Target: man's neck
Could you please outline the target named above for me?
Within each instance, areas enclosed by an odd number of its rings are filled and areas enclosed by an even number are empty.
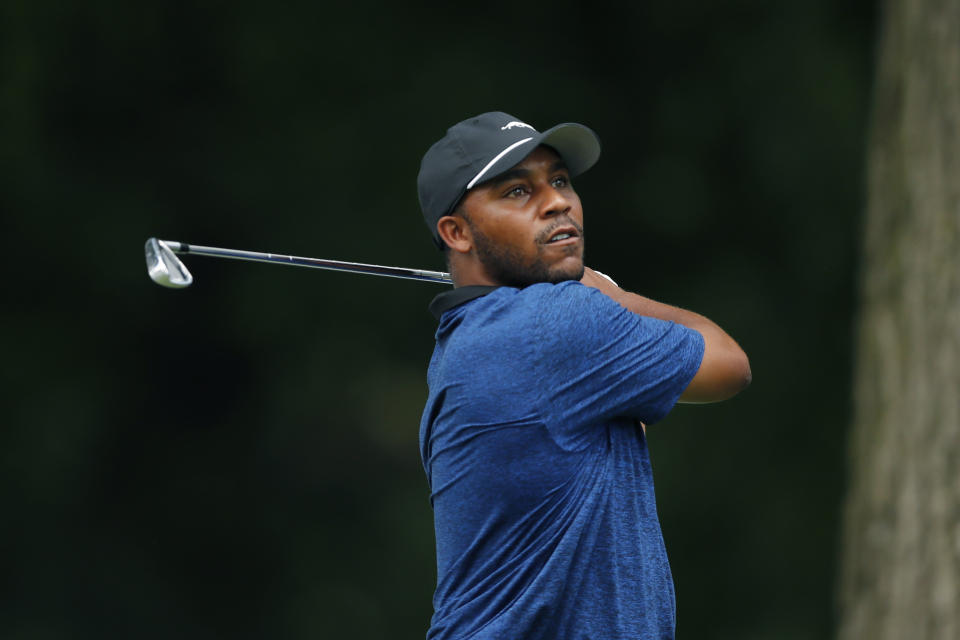
[[[502,286],[502,283],[496,281],[487,273],[482,264],[474,261],[454,260],[450,260],[450,267],[451,276],[455,288],[470,286]]]

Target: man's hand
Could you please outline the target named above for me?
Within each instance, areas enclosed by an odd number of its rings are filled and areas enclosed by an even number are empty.
[[[752,376],[747,356],[735,341],[718,326],[707,318],[693,312],[663,304],[624,290],[602,275],[586,267],[580,283],[595,288],[634,313],[677,323],[697,331],[703,336],[705,345],[704,354],[698,371],[680,398],[679,402],[696,403],[716,402],[730,398],[750,384]]]
[[[584,285],[593,287],[601,291],[610,297],[615,297],[611,295],[618,291],[623,292],[610,278],[588,267],[585,267],[583,276],[580,281]]]

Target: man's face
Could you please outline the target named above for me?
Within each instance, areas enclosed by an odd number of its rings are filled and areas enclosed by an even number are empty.
[[[584,271],[583,211],[580,201],[570,182],[569,173],[559,156],[551,149],[541,146],[510,170],[468,192],[459,209],[472,233],[475,251],[488,276],[497,284],[520,287],[539,282],[558,282],[581,279]]]

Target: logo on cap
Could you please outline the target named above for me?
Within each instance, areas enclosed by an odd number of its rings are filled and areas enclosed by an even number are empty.
[[[507,124],[500,129],[503,130],[508,130],[514,127],[525,127],[530,129],[536,131],[532,126],[523,122],[516,121],[512,121]]]

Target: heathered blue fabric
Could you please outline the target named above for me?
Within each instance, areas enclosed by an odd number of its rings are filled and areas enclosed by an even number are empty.
[[[429,395],[420,427],[421,452],[430,487],[435,523],[438,579],[428,639],[662,639],[674,637],[674,595],[672,579],[657,516],[652,475],[645,438],[637,421],[651,424],[666,416],[698,369],[703,353],[702,335],[683,326],[633,314],[593,288],[568,281],[559,285],[537,284],[521,290],[505,287],[444,312],[436,336],[436,346],[428,371]]]

